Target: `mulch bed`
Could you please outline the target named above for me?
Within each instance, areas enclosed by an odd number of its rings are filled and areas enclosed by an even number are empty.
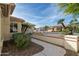
[[[4,56],[31,56],[37,53],[42,51],[44,48],[41,46],[35,43],[31,42],[31,43],[28,48],[24,49],[19,49],[17,48],[12,40],[8,41],[4,41],[1,55]]]

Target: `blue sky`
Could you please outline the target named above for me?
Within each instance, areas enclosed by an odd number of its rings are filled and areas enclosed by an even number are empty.
[[[72,18],[72,16],[71,15],[65,16],[63,12],[64,11],[61,11],[57,5],[58,4],[52,3],[53,4],[49,3],[18,3],[17,5],[16,3],[15,11],[14,9],[13,16],[15,16],[21,18],[22,18],[27,22],[28,22],[32,23],[36,25],[36,27],[41,27],[47,25],[52,26],[56,25],[58,20],[62,18],[63,18],[67,19],[65,21],[65,23],[69,23]]]

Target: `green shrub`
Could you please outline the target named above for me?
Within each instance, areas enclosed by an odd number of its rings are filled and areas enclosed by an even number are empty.
[[[31,34],[30,33],[26,34],[22,33],[15,33],[14,35],[13,33],[13,38],[15,43],[17,47],[18,48],[22,48],[20,49],[28,47],[30,45],[31,39]]]
[[[70,34],[70,32],[69,28],[67,28],[63,30],[62,33],[66,35]]]
[[[79,28],[78,29],[77,27],[76,32],[79,33]]]

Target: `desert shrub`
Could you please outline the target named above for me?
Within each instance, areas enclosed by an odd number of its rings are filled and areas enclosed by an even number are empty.
[[[62,32],[61,28],[60,30],[59,28],[58,32]]]
[[[69,28],[67,28],[63,30],[62,33],[66,35],[70,34],[70,32]]]
[[[31,39],[31,34],[30,33],[26,34],[22,33],[15,33],[14,35],[13,33],[13,38],[15,43],[17,47],[18,48],[22,48],[20,49],[28,47],[30,45]]]
[[[79,28],[77,28],[76,31],[76,33],[79,33]]]

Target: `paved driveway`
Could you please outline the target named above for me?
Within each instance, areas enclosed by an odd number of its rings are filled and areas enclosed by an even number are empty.
[[[32,39],[32,42],[34,42],[44,47],[44,50],[32,56],[64,56],[65,52],[66,53],[65,49],[62,48],[52,44],[41,41],[36,39]]]

